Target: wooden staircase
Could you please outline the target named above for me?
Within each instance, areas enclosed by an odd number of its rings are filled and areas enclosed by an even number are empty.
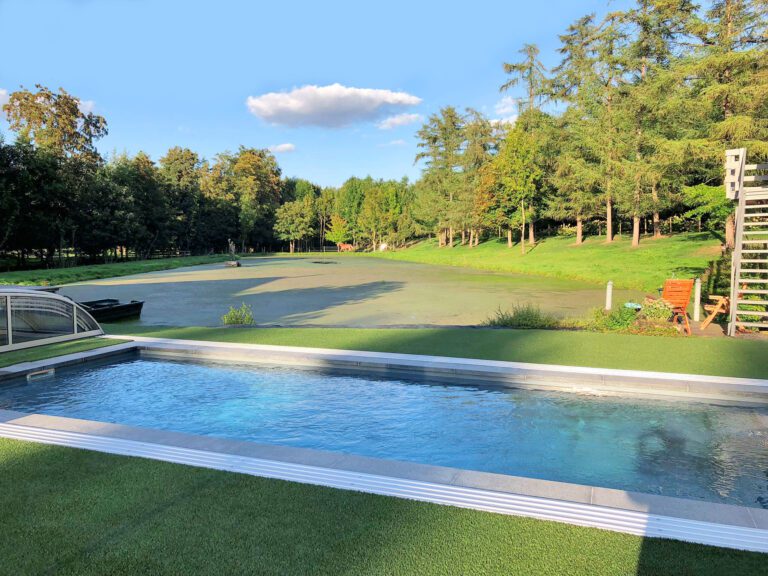
[[[732,256],[730,312],[728,335],[735,336],[740,328],[768,330],[768,184],[760,185],[768,182],[768,164],[746,164],[746,149],[726,150],[726,173],[725,184],[727,197],[738,201],[735,222],[735,247]]]

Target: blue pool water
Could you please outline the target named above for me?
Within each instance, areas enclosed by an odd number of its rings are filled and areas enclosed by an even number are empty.
[[[352,376],[336,376],[299,370],[138,359],[63,371],[51,379],[0,385],[0,408],[80,418],[230,438],[310,448],[614,488],[679,497],[768,508],[768,410],[673,401],[622,399],[560,393],[423,383]]]

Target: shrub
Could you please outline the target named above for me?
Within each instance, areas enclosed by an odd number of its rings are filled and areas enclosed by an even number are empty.
[[[628,308],[623,305],[609,312],[599,309],[594,310],[592,321],[587,323],[587,329],[598,331],[627,331],[637,321],[637,311],[633,308]]]
[[[643,302],[640,314],[644,319],[651,321],[661,321],[666,322],[672,316],[672,311],[668,304],[659,299],[645,298]]]
[[[223,315],[221,319],[223,324],[228,325],[250,325],[254,324],[254,319],[252,310],[250,306],[244,303],[243,302],[240,308],[230,307],[229,311]]]
[[[543,329],[554,328],[558,326],[558,320],[555,316],[541,311],[540,307],[529,304],[515,304],[510,311],[498,309],[492,317],[485,321],[485,326],[530,329]]]

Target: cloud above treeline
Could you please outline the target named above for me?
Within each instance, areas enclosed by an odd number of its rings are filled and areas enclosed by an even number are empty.
[[[392,90],[349,87],[336,83],[325,86],[308,85],[285,92],[274,92],[256,96],[248,96],[246,103],[249,111],[256,116],[273,124],[292,127],[307,126],[315,126],[337,128],[357,123],[376,120],[395,111],[420,104],[422,98],[403,92],[396,92]]]
[[[269,147],[269,150],[274,153],[289,153],[295,151],[296,147],[293,143],[284,143],[275,145]]]
[[[491,120],[492,123],[497,124],[514,124],[517,119],[517,114],[519,106],[519,100],[513,97],[505,96],[495,104],[494,109],[495,113],[500,117]]]
[[[7,103],[9,100],[9,94],[7,89],[4,89],[0,88],[0,107]]]
[[[378,128],[384,130],[388,130],[403,126],[405,126],[416,123],[422,120],[423,117],[419,114],[415,113],[403,113],[386,118],[377,124]]]
[[[95,102],[92,100],[80,100],[78,106],[80,112],[86,115],[93,112],[95,107]]]

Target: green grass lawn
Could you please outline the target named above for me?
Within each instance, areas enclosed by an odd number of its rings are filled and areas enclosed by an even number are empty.
[[[126,341],[122,340],[100,338],[90,338],[86,339],[50,344],[42,346],[7,352],[0,353],[0,368],[24,362],[29,362],[46,359],[67,354],[76,353],[112,345],[124,343]]]
[[[546,238],[523,257],[517,245],[507,249],[505,241],[488,241],[474,248],[458,246],[451,248],[438,248],[435,241],[425,241],[410,248],[391,252],[375,253],[378,257],[424,263],[465,267],[502,272],[510,272],[561,277],[602,283],[612,280],[616,287],[654,291],[667,278],[688,278],[702,275],[710,263],[720,257],[720,241],[709,233],[689,233],[658,239],[644,238],[639,248],[633,249],[628,237],[618,237],[613,244],[606,244],[603,237],[589,237],[582,246],[575,246],[573,238]]]
[[[95,265],[51,269],[5,272],[0,272],[0,284],[23,285],[58,285],[97,279],[115,277],[156,271],[173,269],[181,267],[221,262],[230,258],[225,255],[214,255],[212,256],[195,256]]]
[[[766,555],[634,536],[525,518],[508,516],[140,459],[10,440],[0,439],[0,559],[1,571],[8,574],[127,575],[141,574],[410,575],[492,574],[581,575],[764,575]]]
[[[104,329],[111,334],[123,333],[159,337],[239,343],[249,343],[419,354],[553,364],[759,378],[768,378],[768,341],[715,338],[678,338],[547,330],[439,329],[277,328],[221,328],[187,327],[173,328],[108,325]]]

